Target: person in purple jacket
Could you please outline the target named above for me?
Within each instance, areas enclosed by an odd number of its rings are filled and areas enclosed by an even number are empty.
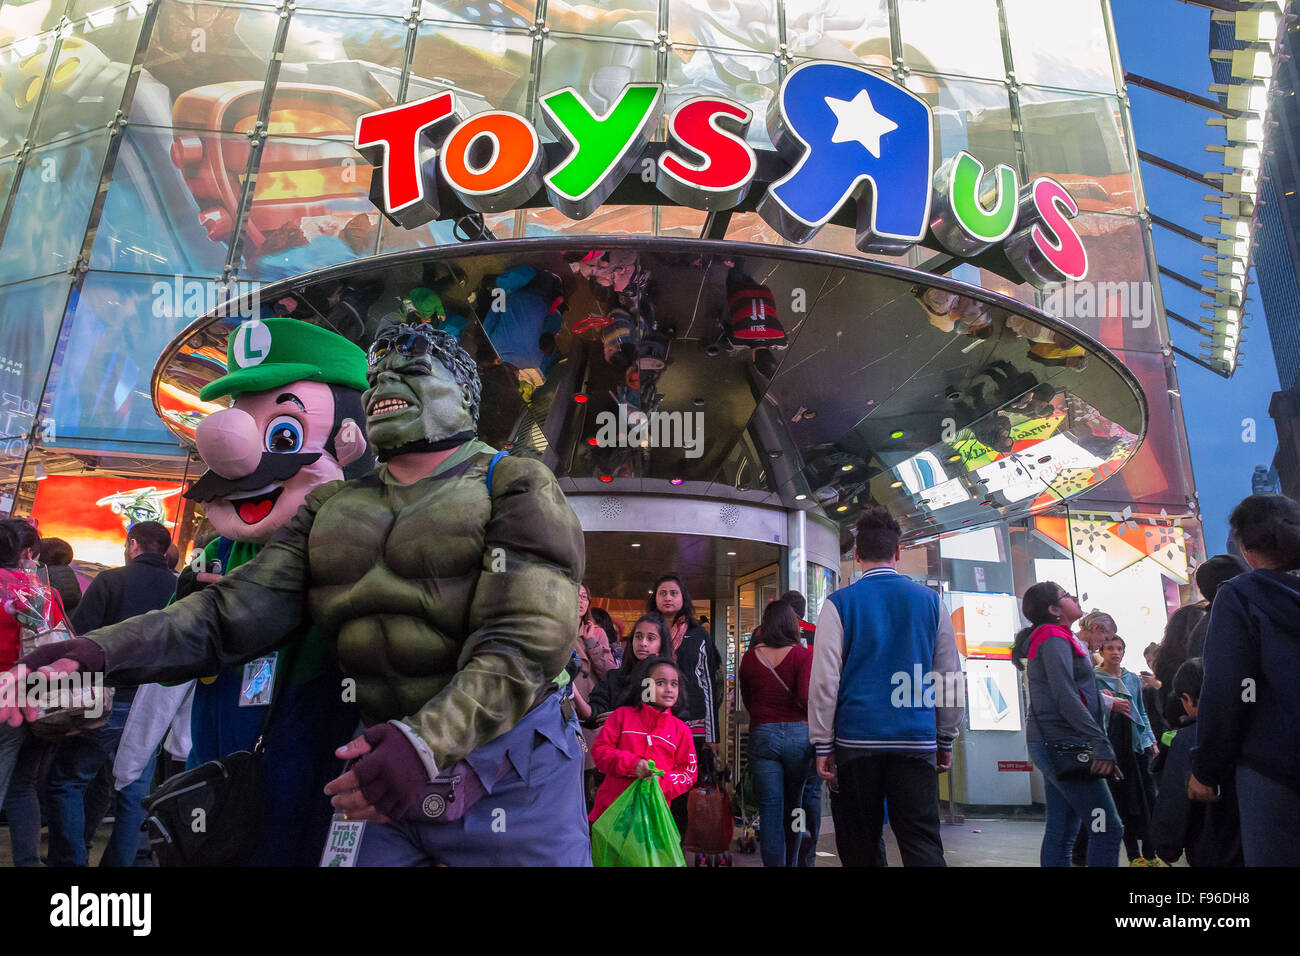
[[[1241,502],[1230,515],[1230,528],[1251,571],[1223,583],[1215,594],[1204,652],[1204,678],[1200,696],[1188,797],[1213,803],[1222,784],[1235,780],[1240,814],[1243,855],[1247,866],[1300,866],[1300,709],[1300,580],[1291,572],[1300,567],[1300,504],[1282,495],[1252,495]]]

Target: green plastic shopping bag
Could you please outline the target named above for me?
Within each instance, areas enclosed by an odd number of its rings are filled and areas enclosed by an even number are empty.
[[[680,843],[680,836],[670,812],[668,804],[656,778],[663,775],[650,760],[651,777],[637,779],[613,802],[597,820],[592,829],[593,864],[599,867],[682,867],[686,866]]]

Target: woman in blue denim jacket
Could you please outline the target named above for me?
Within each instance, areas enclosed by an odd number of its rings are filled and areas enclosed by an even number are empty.
[[[1112,794],[1124,824],[1124,845],[1130,865],[1157,865],[1157,856],[1149,841],[1150,820],[1156,794],[1150,765],[1156,751],[1156,741],[1144,703],[1140,676],[1121,667],[1126,646],[1123,639],[1114,634],[1101,645],[1102,664],[1095,672],[1100,692],[1110,697],[1111,706],[1105,709],[1104,727],[1116,753],[1116,762],[1125,779],[1110,784]]]

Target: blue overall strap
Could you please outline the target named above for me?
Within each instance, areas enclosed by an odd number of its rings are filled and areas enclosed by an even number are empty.
[[[499,450],[493,456],[489,464],[486,476],[486,484],[489,495],[491,494],[493,472],[498,462],[509,454],[508,450]]]
[[[230,570],[229,565],[230,554],[233,548],[234,541],[224,536],[219,536],[218,541],[218,559],[220,562],[223,574]]]

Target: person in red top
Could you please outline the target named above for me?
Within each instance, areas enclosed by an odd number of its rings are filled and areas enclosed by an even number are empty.
[[[815,751],[809,740],[807,706],[813,650],[801,644],[798,618],[789,603],[775,600],[766,607],[754,642],[742,659],[738,674],[742,698],[750,717],[748,759],[758,797],[760,822],[760,850],[765,867],[814,866],[820,819],[821,785],[816,773]]]
[[[690,728],[672,712],[681,699],[681,680],[679,668],[672,657],[658,656],[646,659],[637,669],[623,706],[614,710],[603,725],[593,745],[592,754],[596,768],[606,775],[597,793],[589,821],[594,823],[601,815],[635,779],[651,776],[650,760],[664,774],[657,778],[668,801],[692,789],[697,777],[696,752]]]
[[[0,805],[4,806],[9,823],[14,865],[18,867],[40,866],[39,852],[41,821],[36,777],[42,759],[52,746],[30,737],[27,725],[0,723]],[[30,589],[34,580],[28,568],[33,568],[40,546],[39,535],[31,524],[20,519],[0,519],[0,671],[10,669],[21,655],[20,643],[21,625],[12,612],[16,609],[10,602],[22,590]],[[46,594],[46,618],[51,628],[65,622],[64,610],[57,591],[45,587]]]

